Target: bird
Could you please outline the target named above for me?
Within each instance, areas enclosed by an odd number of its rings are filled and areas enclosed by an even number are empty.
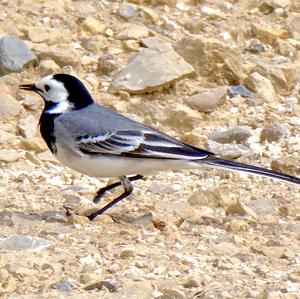
[[[106,178],[117,177],[119,181],[101,188],[96,192],[93,202],[97,204],[106,192],[122,185],[124,190],[120,195],[100,209],[86,216],[91,220],[100,215],[132,193],[133,189],[132,182],[142,179],[145,175],[167,170],[196,169],[204,166],[248,173],[255,175],[263,176],[293,184],[300,185],[300,178],[287,174],[256,166],[241,163],[221,158],[210,152],[188,144],[174,138],[151,127],[131,119],[110,109],[96,103],[83,83],[73,75],[60,73],[46,76],[35,83],[19,85],[20,89],[34,92],[40,95],[44,101],[44,108],[39,119],[40,133],[50,150],[59,161],[66,166],[76,171],[93,177]]]

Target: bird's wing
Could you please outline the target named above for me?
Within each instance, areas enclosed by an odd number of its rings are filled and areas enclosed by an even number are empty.
[[[145,128],[144,130],[117,130],[103,134],[94,136],[80,136],[76,138],[77,147],[81,153],[93,155],[117,155],[126,157],[147,158],[154,158],[194,160],[202,159],[208,156],[209,153],[188,145],[152,129]]]

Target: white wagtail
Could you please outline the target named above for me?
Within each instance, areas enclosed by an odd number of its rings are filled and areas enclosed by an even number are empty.
[[[59,161],[74,170],[95,177],[118,177],[121,181],[99,189],[93,201],[98,202],[105,192],[123,184],[124,192],[104,207],[87,217],[91,220],[131,194],[133,190],[131,182],[140,179],[145,175],[156,171],[200,168],[202,165],[236,171],[241,171],[257,175],[264,176],[300,185],[300,179],[290,175],[258,167],[235,162],[219,158],[212,153],[184,143],[141,123],[137,122],[95,103],[85,86],[75,77],[67,74],[57,74],[44,77],[38,83],[21,85],[20,89],[33,91],[39,94],[44,100],[45,106],[40,119],[40,131],[49,148]]]

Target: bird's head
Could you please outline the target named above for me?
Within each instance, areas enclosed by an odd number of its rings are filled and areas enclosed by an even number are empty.
[[[35,83],[31,84],[24,84],[19,86],[20,89],[33,91],[39,94],[43,98],[45,103],[45,107],[44,112],[51,114],[59,114],[81,109],[86,107],[93,103],[93,99],[86,88],[80,80],[75,77],[71,75],[65,74],[55,74],[44,77],[39,81]]]

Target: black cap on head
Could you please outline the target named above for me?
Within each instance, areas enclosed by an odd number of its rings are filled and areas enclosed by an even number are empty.
[[[80,108],[82,108],[88,105],[93,103],[93,100],[89,92],[82,82],[80,80],[73,76],[68,74],[55,74],[54,76],[53,74],[53,79],[63,83],[65,87],[69,94],[68,99],[71,103],[74,103],[75,107]]]

